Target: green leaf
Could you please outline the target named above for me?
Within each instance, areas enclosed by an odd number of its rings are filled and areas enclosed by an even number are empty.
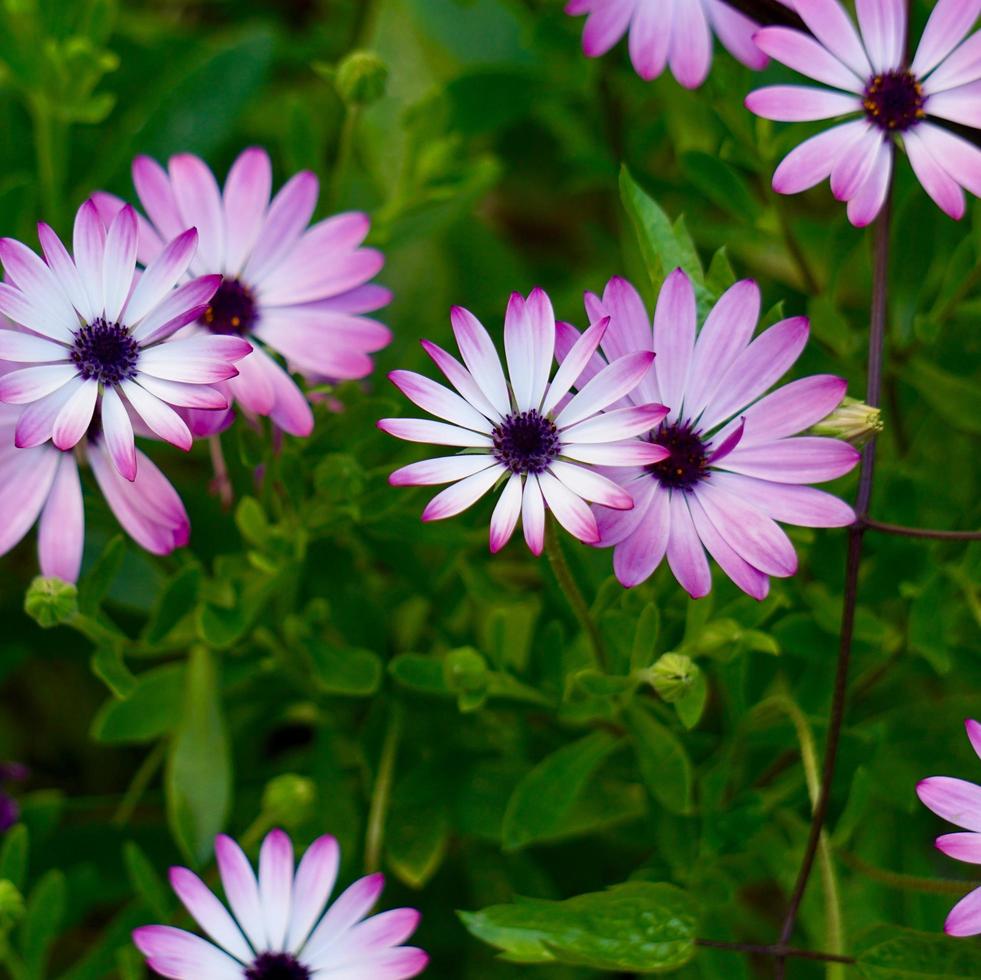
[[[168,815],[172,832],[179,845],[193,862],[201,863],[209,856],[215,836],[223,829],[231,801],[231,763],[221,704],[219,680],[212,653],[203,647],[196,647],[190,655],[185,685],[183,716],[170,748],[165,779]]]
[[[25,918],[22,928],[22,945],[23,957],[30,976],[40,979],[46,975],[45,965],[49,949],[60,929],[65,911],[67,892],[66,879],[60,870],[51,870],[41,878],[30,894]]]
[[[554,752],[524,776],[515,789],[509,801],[502,828],[503,845],[506,850],[514,850],[550,836],[560,827],[562,818],[574,803],[599,765],[618,746],[618,740],[608,732],[597,731]]]
[[[981,975],[981,947],[973,943],[948,937],[937,933],[924,933],[892,926],[875,926],[859,939],[857,960],[859,972],[869,980],[973,980]]]
[[[419,693],[447,696],[451,693],[447,685],[444,669],[441,660],[424,654],[407,653],[395,657],[389,664],[389,671],[400,684]]]
[[[694,675],[691,685],[679,699],[674,702],[675,711],[685,728],[690,730],[695,727],[702,716],[708,698],[708,685],[704,672],[699,669]]]
[[[226,649],[234,644],[244,633],[248,627],[248,618],[244,610],[236,599],[230,607],[207,602],[201,605],[198,610],[197,624],[199,636],[209,645],[217,649]]]
[[[681,159],[682,167],[695,186],[718,207],[743,221],[754,222],[762,209],[744,177],[727,163],[715,155],[699,151],[691,151],[684,154]]]
[[[418,767],[405,776],[395,788],[387,822],[386,839],[386,858],[393,871],[404,883],[413,888],[423,888],[439,868],[447,852],[451,827],[449,805],[452,788],[446,773],[432,765]]]
[[[140,674],[135,687],[125,700],[112,699],[104,704],[93,721],[92,736],[97,741],[108,743],[141,743],[150,741],[170,733],[180,721],[186,668],[183,664],[169,664]]]
[[[93,655],[91,661],[91,668],[94,674],[102,680],[117,698],[124,699],[132,694],[138,683],[137,679],[125,664],[121,650],[117,647],[101,647]]]
[[[655,603],[647,603],[637,620],[630,665],[632,670],[639,670],[650,666],[654,659],[660,630],[660,611]]]
[[[123,846],[124,863],[133,888],[143,900],[156,919],[167,922],[171,913],[171,904],[168,891],[165,887],[155,867],[136,843],[128,840]]]
[[[203,572],[196,562],[187,565],[171,578],[163,590],[152,614],[145,635],[146,642],[152,645],[158,644],[166,638],[183,618],[192,612],[198,600]]]
[[[638,705],[631,705],[625,715],[626,725],[632,736],[641,774],[652,796],[672,813],[686,814],[691,812],[692,770],[688,755],[680,742],[670,730],[652,718],[646,710]]]
[[[459,913],[466,927],[474,936],[500,949],[508,961],[531,964],[560,963],[619,973],[660,973],[675,970],[692,960],[695,950],[696,913],[691,898],[672,884],[629,882],[600,893],[585,894],[561,902],[523,899],[512,904],[492,906],[476,913]]]
[[[314,665],[319,685],[328,693],[349,696],[370,696],[379,689],[384,667],[379,657],[371,651],[363,649],[339,649],[319,639],[309,639],[306,644]]]
[[[713,295],[718,297],[736,282],[737,278],[729,259],[727,247],[723,246],[716,251],[711,260],[706,277],[706,286]]]
[[[269,523],[259,501],[252,497],[244,497],[239,503],[236,509],[235,520],[239,530],[245,540],[254,546],[261,547],[267,542],[270,531]]]
[[[80,611],[88,615],[95,613],[119,571],[125,552],[125,539],[121,534],[117,534],[107,544],[91,569],[82,579],[78,588],[78,604]]]
[[[954,427],[972,434],[981,433],[981,388],[973,381],[950,373],[923,359],[914,359],[907,364],[904,376],[940,416]]]
[[[29,833],[27,827],[22,823],[17,823],[5,833],[0,851],[0,879],[9,880],[17,889],[22,891],[26,882],[29,854]]]

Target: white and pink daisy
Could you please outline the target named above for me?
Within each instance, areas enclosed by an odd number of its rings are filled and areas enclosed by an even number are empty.
[[[390,291],[369,282],[383,268],[384,256],[375,249],[361,247],[371,225],[368,215],[358,212],[339,214],[308,227],[320,191],[317,177],[307,170],[294,175],[271,200],[272,168],[266,151],[249,147],[233,163],[222,190],[205,162],[189,153],[170,158],[167,171],[149,157],[137,157],[132,166],[133,182],[148,219],[140,219],[139,260],[145,264],[153,261],[176,231],[193,224],[201,237],[191,270],[197,275],[220,274],[223,282],[190,331],[198,337],[244,337],[252,343],[253,352],[237,364],[239,375],[227,383],[228,394],[249,415],[268,416],[284,431],[304,437],[313,430],[313,417],[307,398],[270,352],[282,354],[291,368],[313,379],[349,380],[364,378],[374,369],[370,355],[388,345],[392,335],[385,325],[364,315],[390,303]],[[227,414],[195,412],[189,417],[196,436],[214,433],[229,422]],[[110,217],[124,205],[119,199],[101,192],[94,197],[103,213]]]
[[[855,226],[866,226],[877,216],[886,198],[892,172],[894,143],[899,137],[919,182],[942,210],[956,220],[965,214],[964,189],[981,196],[981,151],[969,141],[930,120],[937,119],[977,128],[981,127],[981,32],[966,37],[981,13],[981,0],[937,0],[911,63],[907,58],[907,0],[857,0],[859,32],[838,0],[795,0],[796,9],[814,36],[783,27],[765,27],[755,35],[756,44],[775,59],[831,88],[780,85],[760,89],[747,96],[746,106],[760,116],[777,121],[807,121],[856,116],[802,143],[785,158],[773,176],[773,188],[783,194],[799,193],[829,178],[836,199],[848,202],[848,217]]]
[[[610,317],[601,351],[611,360],[657,349],[655,366],[612,414],[631,410],[633,403],[662,402],[671,408],[665,419],[647,433],[647,438],[667,450],[664,460],[619,470],[618,481],[634,500],[634,509],[624,512],[596,507],[600,546],[614,547],[614,572],[623,586],[632,587],[647,579],[665,558],[677,580],[695,598],[708,594],[712,581],[706,549],[735,584],[757,600],[767,596],[770,576],[793,576],[798,562],[792,543],[777,522],[813,527],[845,526],[855,521],[852,508],[834,496],[806,485],[837,478],[855,467],[860,455],[848,442],[799,434],[833,411],[845,395],[846,381],[826,374],[805,378],[765,394],[800,356],[810,331],[806,317],[782,320],[753,339],[762,300],[756,283],[747,280],[735,284],[720,298],[698,332],[694,288],[681,268],[668,277],[660,292],[652,325],[637,290],[622,278],[611,279],[602,297],[586,294],[589,318]],[[568,358],[581,340],[574,328],[559,324],[558,353]],[[610,369],[597,353],[581,377],[588,379]]]
[[[918,784],[916,790],[921,802],[937,815],[962,828],[964,832],[946,834],[935,839],[936,847],[949,857],[975,865],[981,864],[981,786],[964,780],[950,777],[929,777]],[[950,936],[965,937],[981,934],[981,888],[976,888],[957,903],[946,917],[945,930]],[[969,740],[975,752],[981,759],[981,722],[966,719],[965,724]]]
[[[121,525],[140,546],[153,554],[166,554],[187,544],[190,528],[188,516],[176,491],[150,459],[137,449],[134,481],[122,478],[110,458],[105,440],[91,425],[88,434],[74,450],[58,450],[51,442],[19,450],[14,443],[18,412],[13,406],[0,405],[0,509],[5,516],[0,529],[0,556],[16,546],[38,520],[38,548],[41,574],[71,582],[77,581],[81,564],[84,540],[84,508],[78,462],[87,462],[106,500]]]
[[[646,80],[657,78],[668,65],[676,80],[686,88],[698,88],[705,80],[711,67],[713,32],[729,52],[748,67],[759,70],[766,66],[769,58],[753,43],[753,36],[759,25],[721,0],[570,0],[565,7],[566,13],[572,15],[588,14],[582,37],[583,52],[589,57],[598,57],[606,53],[628,32],[629,55],[637,75]]]
[[[649,370],[655,356],[650,350],[634,352],[608,365],[570,399],[568,395],[605,334],[606,318],[588,328],[553,375],[556,324],[551,301],[538,287],[526,299],[513,293],[505,315],[504,340],[508,376],[487,330],[469,311],[456,306],[451,312],[452,327],[464,364],[435,344],[423,340],[424,348],[456,390],[452,390],[411,371],[394,371],[389,377],[412,402],[443,421],[419,419],[382,419],[378,424],[384,431],[406,440],[462,448],[465,452],[412,464],[392,473],[390,483],[397,486],[452,484],[433,498],[422,513],[423,521],[444,519],[463,512],[497,485],[504,485],[490,523],[490,550],[496,553],[510,540],[520,517],[527,545],[536,556],[543,551],[546,507],[569,533],[590,544],[600,538],[596,520],[586,500],[624,509],[634,506],[629,494],[593,467],[633,467],[655,463],[667,454],[661,448],[634,438],[656,425],[668,412],[661,404],[642,404],[606,414],[603,410],[632,391]]]
[[[212,942],[181,929],[160,925],[136,928],[132,938],[156,974],[175,980],[312,980],[404,980],[418,975],[428,964],[427,954],[420,949],[401,945],[414,931],[420,919],[418,911],[404,907],[367,917],[383,890],[384,878],[379,873],[357,880],[328,907],[328,900],[337,880],[340,854],[336,839],[325,835],[312,842],[295,871],[293,846],[285,832],[276,829],[266,836],[260,851],[258,881],[245,854],[234,841],[223,835],[216,838],[216,859],[229,911],[192,870],[177,867],[170,870],[170,883],[187,910]]]
[[[159,437],[187,451],[193,443],[190,431],[174,407],[220,409],[228,404],[223,394],[212,386],[236,375],[235,363],[252,349],[239,337],[199,337],[175,340],[173,334],[205,311],[220,283],[220,276],[202,276],[175,288],[193,258],[198,238],[194,228],[176,234],[141,275],[136,274],[137,216],[131,207],[123,207],[106,228],[94,204],[89,200],[78,210],[74,230],[74,259],[48,225],[38,225],[44,259],[13,239],[0,239],[0,256],[7,278],[0,286],[0,308],[21,330],[0,330],[0,359],[22,366],[0,377],[0,401],[23,406],[14,435],[17,448],[36,447],[50,439],[58,450],[70,450],[85,436],[97,411],[103,445],[119,473],[131,482],[137,475],[137,458],[131,413]]]

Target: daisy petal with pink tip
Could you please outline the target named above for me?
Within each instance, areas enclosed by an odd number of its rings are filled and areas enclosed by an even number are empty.
[[[630,494],[592,466],[627,467],[662,459],[663,450],[637,438],[666,416],[667,408],[659,404],[642,404],[624,409],[610,408],[635,390],[652,369],[653,351],[633,352],[606,365],[584,382],[585,372],[608,328],[604,318],[563,348],[552,305],[544,291],[536,288],[527,298],[513,294],[505,316],[504,342],[507,373],[488,332],[470,312],[455,306],[450,316],[464,364],[426,340],[424,345],[455,390],[409,371],[394,371],[390,379],[416,405],[440,419],[382,419],[378,427],[400,439],[463,448],[466,454],[440,457],[400,468],[389,479],[393,485],[448,485],[424,509],[423,520],[441,520],[461,513],[493,490],[502,490],[491,519],[489,544],[492,553],[502,549],[522,521],[527,546],[537,555],[543,548],[546,510],[550,511],[561,526],[581,540],[594,544],[600,536],[588,502],[598,502],[623,510],[633,506]],[[556,349],[564,350],[563,364],[554,370]],[[624,295],[624,303],[633,310],[633,297]],[[568,397],[578,381],[581,389]]]

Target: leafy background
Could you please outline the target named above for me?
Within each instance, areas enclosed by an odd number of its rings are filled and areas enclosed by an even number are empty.
[[[240,424],[224,441],[238,495],[230,513],[210,494],[206,446],[188,456],[155,445],[154,453],[183,495],[194,523],[191,548],[158,562],[122,538],[102,501],[92,493],[78,614],[47,632],[23,612],[24,596],[37,567],[31,538],[0,563],[0,756],[29,764],[22,826],[5,837],[0,873],[30,897],[23,920],[0,919],[30,978],[143,977],[127,931],[143,921],[182,921],[162,875],[173,862],[208,868],[212,835],[224,827],[254,847],[269,825],[285,824],[299,844],[330,831],[343,843],[345,882],[379,860],[390,879],[385,904],[418,904],[433,977],[575,979],[619,963],[607,977],[690,960],[693,907],[701,937],[768,942],[775,937],[807,832],[808,778],[823,743],[841,600],[844,532],[792,530],[802,570],[758,605],[717,576],[712,597],[692,603],[664,569],[629,594],[611,580],[610,553],[562,542],[606,639],[609,673],[600,670],[548,566],[515,543],[492,561],[485,546],[489,502],[439,527],[419,523],[425,492],[390,489],[387,472],[421,455],[374,430],[376,418],[404,411],[383,373],[397,366],[426,370],[418,338],[449,342],[448,306],[460,302],[498,330],[509,291],[545,286],[560,316],[583,325],[582,292],[627,273],[652,302],[659,279],[680,260],[715,293],[737,276],[759,280],[769,315],[809,313],[814,337],[796,370],[841,372],[861,396],[870,280],[869,237],[851,228],[826,187],[783,201],[768,191],[773,164],[805,131],[756,121],[741,106],[756,78],[720,52],[706,87],[690,94],[668,76],[646,85],[630,71],[622,47],[598,63],[580,56],[579,22],[548,0],[3,0],[0,24],[0,230],[33,243],[38,216],[66,231],[76,205],[96,187],[132,196],[128,164],[135,153],[199,152],[221,175],[244,145],[268,146],[280,182],[299,167],[316,170],[323,183],[319,215],[353,207],[369,209],[395,300],[385,314],[396,335],[368,383],[338,388],[339,413],[321,404],[314,436],[271,453],[269,437]],[[914,783],[927,774],[979,776],[960,721],[978,710],[978,547],[869,535],[862,570],[855,669],[827,840],[802,912],[801,946],[875,951],[860,968],[867,977],[947,976],[981,976],[978,945],[938,936],[945,911],[967,887],[964,872],[932,849],[939,823],[915,802]],[[883,438],[872,513],[884,520],[939,528],[978,526],[980,206],[955,225],[925,198],[902,163],[896,192]],[[330,67],[364,46],[379,52],[391,71],[385,98],[346,113]],[[658,699],[644,670],[667,651],[689,654],[701,670],[682,703]],[[732,980],[770,973],[767,962],[702,949],[677,976]],[[628,199],[648,216],[647,262],[617,190],[621,162]],[[791,977],[843,976],[852,968],[791,961]],[[502,962],[466,929],[523,960],[562,960],[538,967]],[[606,899],[550,904],[632,881]],[[519,897],[539,903],[458,918]]]

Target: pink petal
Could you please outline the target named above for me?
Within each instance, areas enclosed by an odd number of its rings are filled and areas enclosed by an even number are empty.
[[[673,76],[683,86],[690,89],[699,87],[708,75],[712,56],[712,36],[703,4],[699,2],[675,4],[669,60]]]
[[[878,151],[887,138],[879,128],[867,123],[864,131],[841,152],[832,169],[830,182],[832,191],[838,201],[847,201],[852,198],[871,173],[878,160]]]
[[[135,271],[138,234],[136,215],[132,207],[127,205],[117,214],[109,228],[105,244],[102,273],[102,289],[106,321],[112,323],[119,322],[127,298],[133,285]]]
[[[257,147],[250,147],[241,153],[232,166],[225,182],[222,199],[225,228],[224,236],[225,246],[224,264],[221,271],[233,277],[238,275],[258,238],[270,199],[272,179],[271,163],[265,150]]]
[[[794,194],[809,189],[829,177],[839,157],[865,130],[867,125],[865,120],[856,120],[839,125],[806,140],[787,155],[775,171],[772,182],[774,190],[782,194]]]
[[[970,742],[977,755],[981,758],[981,723],[972,719],[965,720],[966,731]]]
[[[39,363],[65,360],[69,352],[67,348],[43,338],[17,331],[0,329],[0,361],[27,363]]]
[[[132,325],[137,324],[163,300],[188,269],[197,247],[198,233],[193,229],[189,229],[170,242],[156,259],[150,263],[137,282],[126,308],[127,322]]]
[[[275,393],[271,372],[268,368],[268,360],[263,358],[256,349],[236,364],[238,375],[229,381],[228,387],[237,402],[249,413],[253,415],[267,416],[273,409],[275,402]]]
[[[216,273],[224,268],[224,216],[220,191],[213,173],[203,160],[191,154],[183,153],[171,157],[168,166],[171,189],[181,217],[182,229],[197,228],[198,246],[194,267],[202,273]]]
[[[293,887],[293,908],[286,948],[294,952],[298,951],[305,942],[311,930],[320,917],[336,881],[340,860],[340,852],[336,839],[329,836],[321,836],[312,843],[303,856],[296,874]]]
[[[521,513],[522,497],[522,479],[520,475],[512,473],[504,487],[493,512],[490,524],[489,541],[489,548],[492,553],[497,553],[506,545],[512,536]]]
[[[107,388],[103,391],[101,414],[103,432],[109,456],[120,475],[128,481],[134,481],[137,474],[137,459],[133,428],[128,412],[117,392],[112,388]]]
[[[180,215],[176,199],[167,173],[155,160],[145,156],[139,156],[134,159],[132,166],[132,175],[135,188],[146,213],[163,240],[170,241],[188,228]]]
[[[820,120],[836,117],[863,110],[860,97],[829,90],[793,85],[776,85],[755,90],[746,97],[745,104],[750,111],[764,118],[787,122]]]
[[[873,69],[878,72],[901,67],[905,51],[905,45],[907,10],[904,0],[856,0],[857,14],[862,35]]]
[[[921,137],[918,128],[907,131],[904,135],[904,143],[911,166],[923,188],[934,201],[947,215],[955,220],[962,218],[965,212],[965,202],[963,192],[959,184],[951,177],[932,153],[928,142]]]
[[[525,300],[517,293],[512,293],[505,316],[504,335],[505,352],[512,393],[518,411],[528,411],[532,406],[532,388],[534,380],[535,362],[535,350],[530,324],[525,312]]]
[[[462,396],[480,412],[494,422],[501,421],[501,414],[490,402],[469,371],[451,355],[437,345],[422,339],[421,344],[426,352]]]
[[[541,287],[535,287],[528,296],[525,306],[525,313],[532,341],[533,352],[531,394],[531,406],[536,408],[542,405],[554,359],[556,324],[554,312],[550,299]]]
[[[650,494],[643,518],[632,532],[616,545],[614,552],[613,568],[618,581],[627,588],[633,587],[648,579],[664,558],[670,534],[671,522],[670,494],[652,480]],[[638,495],[635,510],[640,510],[642,502]]]
[[[197,875],[183,867],[172,867],[169,876],[170,884],[185,908],[209,937],[222,948],[243,962],[248,963],[255,957],[243,934],[224,906]]]
[[[226,899],[236,920],[255,950],[266,949],[268,939],[265,928],[261,901],[257,881],[249,861],[237,843],[227,835],[219,835],[215,842],[215,855]]]
[[[65,403],[55,418],[52,428],[52,442],[59,450],[71,450],[85,434],[91,423],[99,390],[99,383],[92,379],[81,383]]]
[[[133,941],[153,970],[160,975],[178,980],[188,980],[206,977],[210,980],[242,980],[242,966],[221,950],[197,936],[179,929],[166,926],[144,926],[133,931]]]
[[[137,212],[138,241],[137,252],[137,260],[140,264],[147,265],[161,253],[165,244],[152,224]],[[96,191],[91,196],[91,200],[95,205],[102,222],[107,228],[127,203],[114,195],[101,191]]]
[[[924,779],[917,785],[916,790],[921,802],[941,818],[970,831],[981,832],[981,787],[961,779],[940,776]]]
[[[52,364],[15,370],[0,377],[0,401],[10,404],[26,404],[37,400],[51,393],[77,376],[77,369],[74,364]]]
[[[180,286],[168,295],[150,312],[146,315],[133,331],[133,337],[144,347],[170,336],[177,330],[199,318],[204,312],[221,283],[221,275],[212,275],[197,278]]]
[[[921,37],[911,68],[912,72],[920,78],[924,77],[953,51],[959,44],[981,14],[981,0],[939,0],[935,5]]]
[[[977,888],[958,902],[950,912],[945,922],[945,932],[949,935],[957,937],[966,937],[981,934],[981,888]]]
[[[357,922],[366,916],[377,901],[384,887],[384,877],[380,874],[373,874],[358,880],[342,893],[329,909],[315,929],[303,951],[304,959],[316,968],[321,958],[325,956],[337,940],[342,936]]]
[[[391,486],[409,486],[438,485],[457,481],[476,474],[494,464],[494,457],[489,454],[470,454],[435,458],[407,465],[393,472],[388,479]]]
[[[76,215],[73,237],[73,247],[74,261],[91,310],[101,313],[104,309],[103,282],[103,271],[106,237],[106,229],[93,201],[87,200],[79,209]]]
[[[77,390],[84,383],[80,377],[76,377],[46,396],[27,405],[21,412],[16,424],[14,445],[19,448],[28,448],[39,445],[50,439],[55,420],[63,407]]]
[[[793,6],[817,39],[833,54],[861,78],[867,78],[872,72],[863,44],[850,17],[838,0],[793,0]]]
[[[711,574],[704,550],[696,530],[689,510],[686,493],[672,492],[669,499],[670,529],[667,545],[667,559],[674,576],[692,598],[703,598],[711,589]]]
[[[555,425],[562,430],[606,408],[634,389],[650,369],[654,361],[654,352],[639,352],[622,357],[606,367],[587,383],[570,401],[555,419]]]
[[[192,384],[161,379],[147,374],[140,374],[139,384],[148,391],[167,403],[177,407],[207,410],[222,410],[228,408],[228,399],[224,393],[217,388],[201,384]]]
[[[662,447],[653,443],[639,440],[630,440],[625,442],[601,444],[584,444],[576,443],[562,444],[562,457],[594,465],[619,467],[628,466],[644,466],[664,460],[671,453]]]
[[[377,424],[384,431],[396,437],[409,441],[470,448],[491,448],[493,444],[489,436],[444,423],[423,419],[393,419],[381,419]]]
[[[928,149],[934,160],[939,161],[948,175],[963,187],[976,196],[981,196],[981,149],[965,139],[938,126],[923,124],[916,129],[916,134]]]
[[[593,320],[599,320],[606,316],[610,318],[610,326],[603,338],[603,350],[610,361],[629,353],[654,350],[651,323],[642,299],[631,283],[620,277],[612,277],[604,289],[603,298],[596,311],[597,315]]]
[[[470,507],[485,495],[507,471],[501,464],[495,462],[489,467],[452,485],[438,494],[431,500],[422,513],[422,520],[427,522],[444,519],[455,516]]]
[[[864,90],[864,81],[832,54],[820,42],[800,31],[784,27],[775,26],[762,28],[754,36],[754,41],[762,51],[801,74],[836,88],[861,94]]]
[[[181,340],[170,340],[141,351],[137,370],[167,380],[201,384],[212,384],[227,380],[241,372],[251,351],[251,346],[241,338],[227,335],[212,335],[203,333]]]
[[[317,177],[309,171],[303,171],[293,176],[278,193],[271,203],[255,246],[241,276],[247,282],[260,284],[290,252],[307,226],[314,211],[319,191],[319,183]]]
[[[522,499],[522,520],[523,532],[526,543],[534,555],[540,556],[544,548],[545,516],[544,500],[538,478],[532,475],[528,475],[525,480]]]
[[[6,460],[0,474],[0,500],[4,517],[0,525],[0,555],[5,554],[20,541],[35,522],[49,494],[63,455],[50,447],[19,450]]]
[[[779,483],[799,484],[824,482],[841,476],[853,469],[860,459],[860,453],[848,443],[832,438],[803,436],[786,438],[772,442],[737,448],[717,465],[722,469]]]
[[[45,259],[65,296],[86,322],[90,322],[103,311],[90,308],[88,297],[75,264],[61,240],[51,227],[41,221],[38,225],[38,233]]]
[[[670,4],[642,2],[635,5],[629,29],[629,50],[631,61],[637,73],[643,79],[649,81],[662,74],[666,64],[671,37],[671,8]]]
[[[303,393],[287,372],[264,351],[257,347],[252,356],[258,359],[263,366],[268,383],[273,387],[274,403],[269,416],[277,426],[289,434],[300,437],[306,437],[312,432],[314,425],[313,415],[308,401]],[[233,379],[228,383],[234,387],[240,379]]]
[[[929,116],[942,118],[974,128],[981,128],[981,81],[976,81],[946,90],[929,96],[926,107]]]
[[[682,269],[676,269],[666,279],[661,289],[655,311],[653,328],[654,346],[657,356],[654,370],[661,401],[669,407],[669,421],[679,419],[694,348],[696,329],[696,307],[694,290],[690,279]]]
[[[41,314],[36,321],[39,333],[69,344],[74,332],[80,325],[77,315],[48,266],[31,250],[16,240],[4,238],[0,240],[0,255],[9,285],[15,286],[25,297],[26,304]],[[25,323],[26,326],[34,327],[34,323]]]
[[[981,32],[976,32],[946,58],[927,80],[924,86],[926,93],[930,95],[971,83],[981,77]],[[962,11],[967,9],[967,5],[954,3],[957,8]],[[939,4],[935,11],[941,9]]]
[[[712,474],[711,480],[717,485],[752,504],[774,520],[793,525],[811,527],[845,527],[855,522],[855,515],[851,506],[833,495],[809,486],[779,483],[733,473],[718,472]]]
[[[891,181],[894,152],[894,147],[891,141],[884,140],[879,144],[874,161],[869,174],[848,203],[847,211],[850,222],[856,227],[865,227],[877,217],[884,203]]]
[[[581,336],[577,336],[565,355],[548,388],[541,409],[542,414],[548,415],[558,408],[559,404],[577,382],[588,382],[584,375],[587,366],[594,357],[596,351],[603,339],[609,323],[609,318],[603,318],[585,331]],[[557,329],[556,341],[558,346],[562,335],[561,329]]]
[[[568,428],[563,431],[563,438],[574,443],[601,443],[621,440],[650,432],[667,416],[667,407],[660,405],[645,405],[618,409],[593,416]]]
[[[171,407],[133,381],[125,381],[119,386],[133,408],[151,430],[164,440],[186,451],[190,450],[193,440],[187,425]]]
[[[944,835],[937,838],[935,844],[944,854],[956,860],[968,863],[981,864],[981,833],[965,832]]]
[[[731,55],[747,66],[755,70],[761,70],[767,66],[769,60],[754,42],[753,36],[758,29],[758,25],[740,12],[717,0],[710,0],[708,8],[714,32]]]
[[[76,462],[72,453],[61,453],[58,468],[41,515],[38,540],[41,574],[48,577],[56,577],[68,582],[77,582],[81,564],[84,540],[84,514],[81,485]]]
[[[261,905],[270,949],[279,950],[284,949],[291,912],[294,863],[293,845],[286,832],[275,828],[266,836],[260,849],[259,872],[258,879]]]
[[[599,540],[599,534],[594,515],[582,499],[554,476],[547,471],[538,475],[537,479],[546,503],[560,525],[575,537],[589,544],[596,544]]]
[[[0,314],[40,335],[65,344],[71,344],[73,334],[66,329],[69,325],[73,330],[77,330],[80,324],[76,316],[74,322],[65,321],[59,326],[58,321],[50,316],[45,302],[36,303],[33,297],[29,297],[10,283],[0,282]]]
[[[599,57],[611,49],[623,35],[627,29],[634,6],[633,0],[609,0],[609,2],[597,6],[590,15],[583,30],[582,45],[584,53],[589,57]]]
[[[510,413],[510,397],[499,356],[485,328],[470,312],[460,307],[452,307],[451,312],[451,323],[457,343],[466,366],[488,400],[503,417]]]
[[[488,433],[492,432],[492,425],[485,417],[459,395],[421,375],[409,371],[397,370],[389,374],[390,381],[415,404],[431,414],[462,427]]]
[[[631,495],[620,486],[599,473],[580,466],[557,460],[550,465],[549,472],[560,482],[579,498],[611,508],[622,510],[632,509],[634,505]]]
[[[624,481],[623,488],[631,497],[634,503],[633,509],[619,510],[598,505],[594,510],[600,535],[598,547],[607,547],[616,545],[630,537],[644,523],[657,483],[649,474],[641,472],[640,475]]]

